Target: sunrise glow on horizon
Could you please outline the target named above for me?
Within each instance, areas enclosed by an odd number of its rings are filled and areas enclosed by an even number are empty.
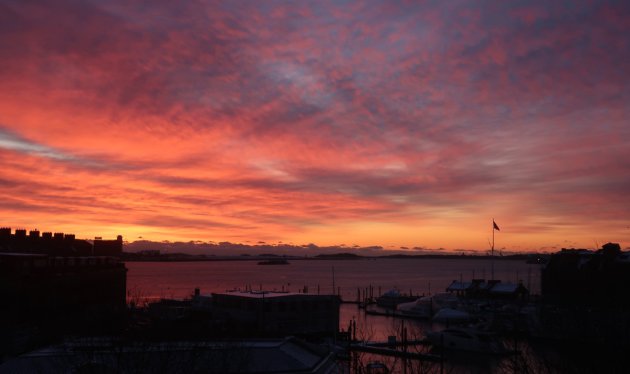
[[[496,237],[497,247],[515,251],[553,251],[563,247],[593,248],[608,241],[630,246],[630,3],[607,1],[548,2],[458,1],[427,2],[231,1],[223,2],[115,1],[10,1],[0,4],[0,178],[2,193],[0,226],[76,233],[81,238],[125,236],[125,240],[216,241],[368,246],[487,251],[494,219],[501,228]]]

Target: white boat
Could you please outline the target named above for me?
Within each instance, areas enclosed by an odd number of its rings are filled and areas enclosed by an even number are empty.
[[[376,298],[376,304],[381,307],[390,308],[394,308],[399,304],[413,301],[415,298],[411,296],[402,294],[399,290],[394,288],[394,289],[389,290],[382,295]]]
[[[508,351],[502,342],[496,338],[493,334],[473,328],[449,328],[444,330],[435,332],[428,332],[427,339],[432,345],[446,349],[458,350],[481,353],[498,354],[508,353]]]
[[[434,322],[451,323],[459,323],[468,322],[472,320],[471,315],[467,312],[455,309],[449,308],[443,308],[436,312],[432,319]]]
[[[420,318],[431,318],[433,310],[431,301],[431,297],[427,296],[426,297],[422,297],[413,302],[403,303],[397,305],[396,310],[397,314],[403,316],[407,317]]]
[[[458,296],[448,293],[439,293],[432,296],[428,296],[422,297],[412,302],[399,304],[396,308],[396,314],[407,317],[420,318],[431,318],[436,311],[446,307],[455,307],[459,302]]]

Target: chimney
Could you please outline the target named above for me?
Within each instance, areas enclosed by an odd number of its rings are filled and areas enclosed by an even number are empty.
[[[10,237],[11,233],[11,228],[7,227],[3,227],[1,228],[0,229],[0,237],[4,238],[6,237]]]

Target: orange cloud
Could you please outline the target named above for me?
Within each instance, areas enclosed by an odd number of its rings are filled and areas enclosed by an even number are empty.
[[[309,2],[286,4],[235,2],[217,4],[153,2],[146,4],[38,1],[5,3],[0,14],[0,161],[4,203],[0,207],[6,225],[58,229],[86,236],[119,234],[156,240],[275,241],[336,245],[342,242],[372,245],[484,250],[488,245],[488,224],[493,216],[502,226],[502,246],[528,250],[561,246],[565,239],[582,246],[592,246],[593,240],[629,243],[629,127],[627,62],[630,58],[627,18],[630,7],[616,2],[576,2],[570,10],[559,4],[532,2],[525,7],[497,1],[480,8],[472,3],[446,2],[434,4],[359,2],[338,5]]]

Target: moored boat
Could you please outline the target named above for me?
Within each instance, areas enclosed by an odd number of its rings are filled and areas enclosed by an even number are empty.
[[[271,260],[267,260],[258,262],[258,265],[287,265],[290,263],[285,259],[269,259]]]
[[[434,322],[453,323],[463,323],[468,322],[472,320],[472,316],[467,312],[460,310],[449,308],[443,308],[436,312],[432,319]]]
[[[414,301],[397,305],[396,310],[397,314],[401,316],[413,318],[431,318],[436,311],[446,307],[455,307],[459,302],[459,298],[453,294],[447,293],[439,293],[434,295],[421,297]]]
[[[376,298],[376,304],[381,307],[390,308],[395,308],[399,304],[411,302],[417,299],[417,297],[402,294],[399,290],[394,288],[386,292],[382,295]]]

